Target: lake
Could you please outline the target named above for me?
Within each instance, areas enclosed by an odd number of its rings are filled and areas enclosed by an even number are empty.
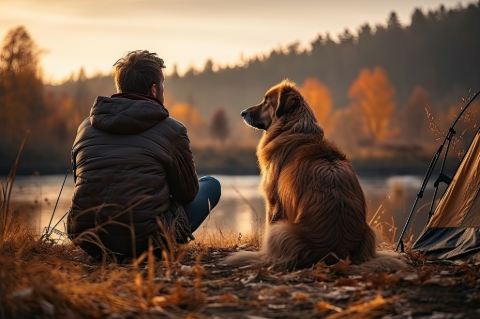
[[[257,223],[265,223],[264,203],[258,191],[259,175],[243,176],[213,175],[222,183],[222,196],[220,202],[197,232],[219,228],[245,234],[255,229]],[[366,196],[368,211],[369,222],[378,210],[376,218],[378,228],[383,228],[383,234],[388,238],[397,240],[422,181],[422,176],[403,175],[386,177],[376,176],[360,177],[360,181]],[[39,232],[48,225],[64,179],[64,175],[47,175],[45,176],[17,176],[15,182],[11,199],[12,207],[24,211],[28,211]],[[74,189],[74,183],[71,173],[67,178],[54,216],[52,220],[52,226],[56,224],[69,208]],[[413,233],[417,237],[424,228],[429,207],[426,205],[417,215],[413,223]],[[433,182],[430,182],[425,193],[424,200],[419,203],[417,209],[431,201]],[[64,223],[62,221],[56,229],[64,231]]]

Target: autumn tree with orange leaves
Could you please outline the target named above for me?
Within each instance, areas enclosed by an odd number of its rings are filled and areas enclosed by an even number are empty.
[[[180,121],[186,126],[188,130],[196,130],[200,128],[204,124],[204,120],[200,113],[194,106],[187,102],[175,102],[172,107],[169,107],[170,116]]]
[[[305,80],[300,90],[301,94],[305,97],[308,103],[312,109],[317,119],[321,126],[325,129],[328,124],[328,119],[330,115],[332,108],[332,97],[329,90],[326,85],[325,85],[316,78],[310,77]]]
[[[171,117],[183,123],[188,130],[191,141],[197,143],[199,138],[203,137],[203,132],[204,128],[205,120],[201,113],[198,110],[193,103],[184,101],[175,101],[172,95],[167,92],[165,95],[165,99],[164,104],[167,108]]]
[[[2,43],[0,50],[0,133],[5,140],[10,140],[23,137],[26,131],[40,119],[46,116],[45,104],[43,100],[43,84],[39,75],[39,56],[41,52],[38,48],[35,42],[27,31],[23,26],[19,26],[8,31]]]
[[[398,130],[391,127],[392,121],[392,116],[396,108],[396,104],[394,100],[395,90],[389,82],[385,71],[381,67],[376,67],[372,70],[368,69],[361,69],[357,78],[350,87],[348,95],[352,100],[352,107],[360,117],[364,124],[369,138],[373,141],[379,141],[384,140],[397,134]]]

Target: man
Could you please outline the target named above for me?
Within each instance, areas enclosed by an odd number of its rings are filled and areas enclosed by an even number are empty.
[[[118,93],[108,97],[97,97],[87,119],[80,125],[72,150],[72,167],[76,185],[68,218],[68,234],[91,256],[99,256],[106,253],[115,255],[120,261],[126,257],[137,257],[148,248],[150,240],[158,253],[172,235],[178,243],[185,243],[194,238],[192,234],[200,225],[219,201],[221,192],[220,183],[212,177],[205,177],[198,180],[185,126],[169,116],[168,110],[164,106],[164,61],[155,54],[147,51],[133,51],[115,63],[114,78]]]

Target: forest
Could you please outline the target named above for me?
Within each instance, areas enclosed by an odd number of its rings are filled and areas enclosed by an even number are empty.
[[[436,135],[431,133],[432,125],[442,133],[471,95],[480,88],[480,2],[448,9],[443,6],[427,12],[417,9],[412,13],[410,25],[401,25],[395,12],[389,13],[385,24],[359,26],[355,32],[346,28],[334,41],[329,33],[321,34],[304,50],[298,41],[274,48],[267,54],[244,58],[233,67],[221,67],[209,59],[201,70],[191,68],[181,76],[167,60],[167,67],[172,69],[166,79],[166,105],[171,116],[183,122],[188,128],[198,168],[202,172],[244,174],[257,172],[254,150],[261,133],[245,126],[239,115],[240,111],[259,102],[267,89],[287,77],[295,81],[313,109],[326,134],[343,148],[361,171],[367,162],[382,163],[386,161],[398,172],[424,166],[435,146]],[[45,84],[41,72],[42,49],[30,35],[26,28],[18,26],[4,35],[0,56],[0,174],[7,174],[21,141],[29,129],[30,135],[19,170],[20,174],[63,172],[69,165],[70,150],[79,124],[86,118],[96,96],[116,93],[111,74],[101,74],[88,78],[82,68],[60,85]],[[458,154],[466,146],[459,143]],[[478,109],[478,104],[471,109]]]
[[[334,36],[323,32],[307,46],[290,40],[264,54],[241,58],[234,66],[223,67],[210,58],[201,69],[194,67],[181,74],[174,63],[166,60],[165,105],[170,115],[187,126],[198,176],[212,173],[221,183],[221,202],[211,205],[210,196],[196,196],[208,204],[208,214],[188,244],[175,239],[175,224],[184,209],[177,205],[171,225],[164,225],[152,209],[143,209],[143,201],[159,194],[148,175],[153,169],[141,167],[143,178],[124,178],[129,190],[111,196],[123,177],[119,170],[107,169],[115,182],[100,186],[98,173],[80,176],[77,185],[69,171],[71,150],[79,124],[87,118],[96,97],[116,94],[112,74],[87,75],[83,67],[60,84],[47,83],[41,60],[46,51],[21,24],[6,32],[0,46],[0,318],[90,318],[115,319],[148,318],[189,319],[216,318],[439,319],[472,319],[480,317],[480,260],[479,245],[480,213],[478,143],[473,143],[456,175],[451,174],[479,128],[480,99],[473,100],[468,110],[463,109],[480,90],[480,2],[425,11],[415,8],[409,25],[401,24],[395,11],[390,13],[383,24],[363,25]],[[329,160],[333,147],[325,151],[306,145],[316,153],[302,156],[303,138],[278,166],[290,175],[275,175],[264,169],[264,180],[272,180],[275,190],[260,187],[255,149],[263,132],[247,127],[240,117],[240,111],[261,101],[266,90],[286,77],[294,81],[312,109],[327,138],[333,140],[352,162],[361,183],[349,166],[333,167],[344,160]],[[294,248],[297,258],[312,261],[317,249],[328,247],[330,252],[301,268],[299,264],[283,265],[270,258],[252,265],[228,265],[225,259],[233,253],[245,252],[261,259],[278,224],[296,231],[280,232],[277,257]],[[94,196],[84,197],[91,207],[78,214],[91,213],[93,226],[72,237],[67,234],[67,223],[77,221],[67,212],[77,205],[72,196],[106,192],[108,197],[130,201],[124,207],[104,200],[94,205]],[[104,232],[116,242],[148,238],[148,250],[132,249],[132,259],[107,249]],[[434,164],[442,149],[438,147],[448,131],[449,142],[443,150],[450,155],[446,166],[422,177],[435,150]],[[138,232],[133,218],[139,211],[144,225],[159,227],[156,233]],[[91,257],[80,246],[82,240],[99,246],[106,254]],[[291,153],[301,160],[297,167],[308,166],[304,177],[288,167]],[[391,260],[398,257],[405,264],[390,269],[374,266]],[[150,191],[138,201],[130,193],[137,187]],[[369,246],[370,256],[364,260],[357,259],[361,247]],[[463,108],[454,136],[448,128]],[[167,180],[163,205],[173,201]],[[300,250],[287,245],[291,237],[303,245]],[[122,233],[113,234],[111,226],[124,226]],[[327,164],[310,165],[318,155]],[[433,187],[435,178],[451,186]],[[268,217],[273,206],[280,220]],[[410,207],[412,219],[402,232]],[[351,248],[340,247],[345,240],[356,245]],[[328,237],[328,242],[315,239],[311,234]],[[89,183],[93,190],[76,187]],[[73,12],[73,1],[64,6]]]

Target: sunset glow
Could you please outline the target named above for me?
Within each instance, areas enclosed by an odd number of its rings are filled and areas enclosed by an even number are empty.
[[[384,1],[372,0],[360,2],[344,0],[332,2],[328,1],[256,1],[250,0],[239,2],[214,0],[204,1],[187,0],[177,1],[155,1],[151,0],[137,1],[116,0],[94,1],[88,0],[80,2],[52,0],[39,1],[29,0],[2,0],[0,4],[0,33],[3,37],[8,30],[19,25],[24,25],[45,52],[41,59],[45,81],[57,83],[84,66],[88,75],[110,72],[113,64],[121,55],[130,50],[145,49],[156,52],[165,59],[168,73],[172,72],[174,63],[178,65],[179,74],[193,66],[200,70],[209,57],[219,66],[234,65],[240,62],[240,56],[249,57],[253,55],[266,54],[273,48],[299,41],[304,48],[319,34],[328,32],[334,37],[348,27],[352,33],[363,23],[384,24],[388,15],[392,10],[396,11],[402,23],[407,25],[415,7],[419,7],[426,11],[437,7],[442,3],[451,8],[467,1],[446,0],[402,1]]]

